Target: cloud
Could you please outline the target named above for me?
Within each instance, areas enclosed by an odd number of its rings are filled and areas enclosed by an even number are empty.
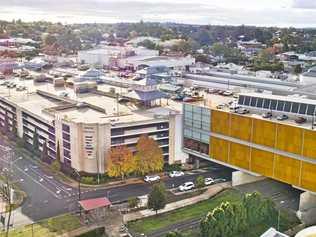
[[[288,26],[303,27],[307,26],[316,27],[315,14],[316,16],[316,0],[263,0],[258,1],[248,0],[173,0],[78,0],[16,0],[4,1],[0,0],[0,19],[8,20],[15,19],[19,19],[30,21],[42,20],[66,23],[91,23],[136,22],[141,20],[148,21],[173,22],[181,23],[204,24],[239,25],[244,24],[248,25],[271,26]],[[277,1],[277,5],[272,3]]]
[[[293,7],[295,8],[310,9],[316,9],[316,1],[314,0],[294,0]]]

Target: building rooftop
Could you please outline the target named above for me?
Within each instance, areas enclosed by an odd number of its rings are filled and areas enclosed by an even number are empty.
[[[21,81],[14,79],[15,80],[10,80],[18,86],[8,89],[5,85],[0,85],[0,97],[4,98],[9,103],[16,104],[30,113],[40,117],[50,122],[55,119],[56,114],[66,120],[78,123],[108,123],[115,124],[135,122],[140,122],[142,123],[147,120],[151,120],[156,118],[156,111],[140,108],[132,103],[126,103],[124,104],[118,103],[116,98],[111,97],[97,93],[89,93],[75,94],[72,88],[56,87],[49,83],[33,83],[33,81]],[[116,92],[120,93],[120,91],[127,93],[127,89],[102,84],[99,91],[108,92],[111,88],[115,88]],[[170,111],[171,106],[168,105],[164,99],[162,110]],[[24,86],[28,89],[21,91],[17,91],[16,87]],[[180,110],[181,105],[173,105],[173,109],[177,109]]]

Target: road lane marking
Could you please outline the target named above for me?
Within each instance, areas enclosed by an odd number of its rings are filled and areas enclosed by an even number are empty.
[[[43,185],[32,177],[32,176],[25,172],[19,167],[16,166],[15,168],[21,172],[25,175],[29,177],[31,180],[39,185],[54,196],[55,197],[58,199],[61,199],[61,197],[57,195],[52,191],[45,186]]]

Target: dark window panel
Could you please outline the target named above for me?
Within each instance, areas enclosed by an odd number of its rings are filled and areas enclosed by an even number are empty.
[[[244,102],[244,104],[242,105],[249,106],[250,104],[250,99],[251,97],[246,96]]]
[[[295,101],[292,105],[292,109],[291,112],[294,113],[298,113],[299,105],[299,103],[295,103]]]
[[[264,99],[264,103],[263,108],[268,109],[269,109],[270,105],[270,101],[272,100],[269,99]]]
[[[314,113],[315,109],[315,105],[308,105],[307,114],[310,115],[315,115],[315,111]]]
[[[291,110],[292,102],[285,102],[285,104],[284,111],[287,112],[291,112]]]
[[[283,111],[285,102],[283,101],[278,101],[277,110],[279,111]]]
[[[301,104],[299,109],[299,113],[303,115],[306,114],[307,106],[307,104]]]
[[[250,105],[253,107],[255,107],[257,102],[257,98],[256,97],[252,97]]]
[[[271,100],[270,109],[272,110],[276,110],[277,106],[277,100]]]
[[[257,106],[255,107],[262,108],[263,104],[263,98],[258,98],[257,102]]]

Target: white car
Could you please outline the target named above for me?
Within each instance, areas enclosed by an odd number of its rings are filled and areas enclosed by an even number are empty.
[[[205,178],[205,182],[204,180],[205,184],[206,185],[211,185],[215,183],[213,179],[211,178]]]
[[[193,182],[185,182],[184,184],[179,186],[179,190],[182,191],[186,191],[191,190],[195,188],[195,186]]]
[[[156,182],[160,181],[160,176],[156,175],[152,175],[150,176],[146,176],[144,177],[144,181],[149,183],[152,182]]]
[[[172,171],[169,173],[169,177],[173,178],[174,177],[179,177],[184,175],[184,172],[180,171]]]

